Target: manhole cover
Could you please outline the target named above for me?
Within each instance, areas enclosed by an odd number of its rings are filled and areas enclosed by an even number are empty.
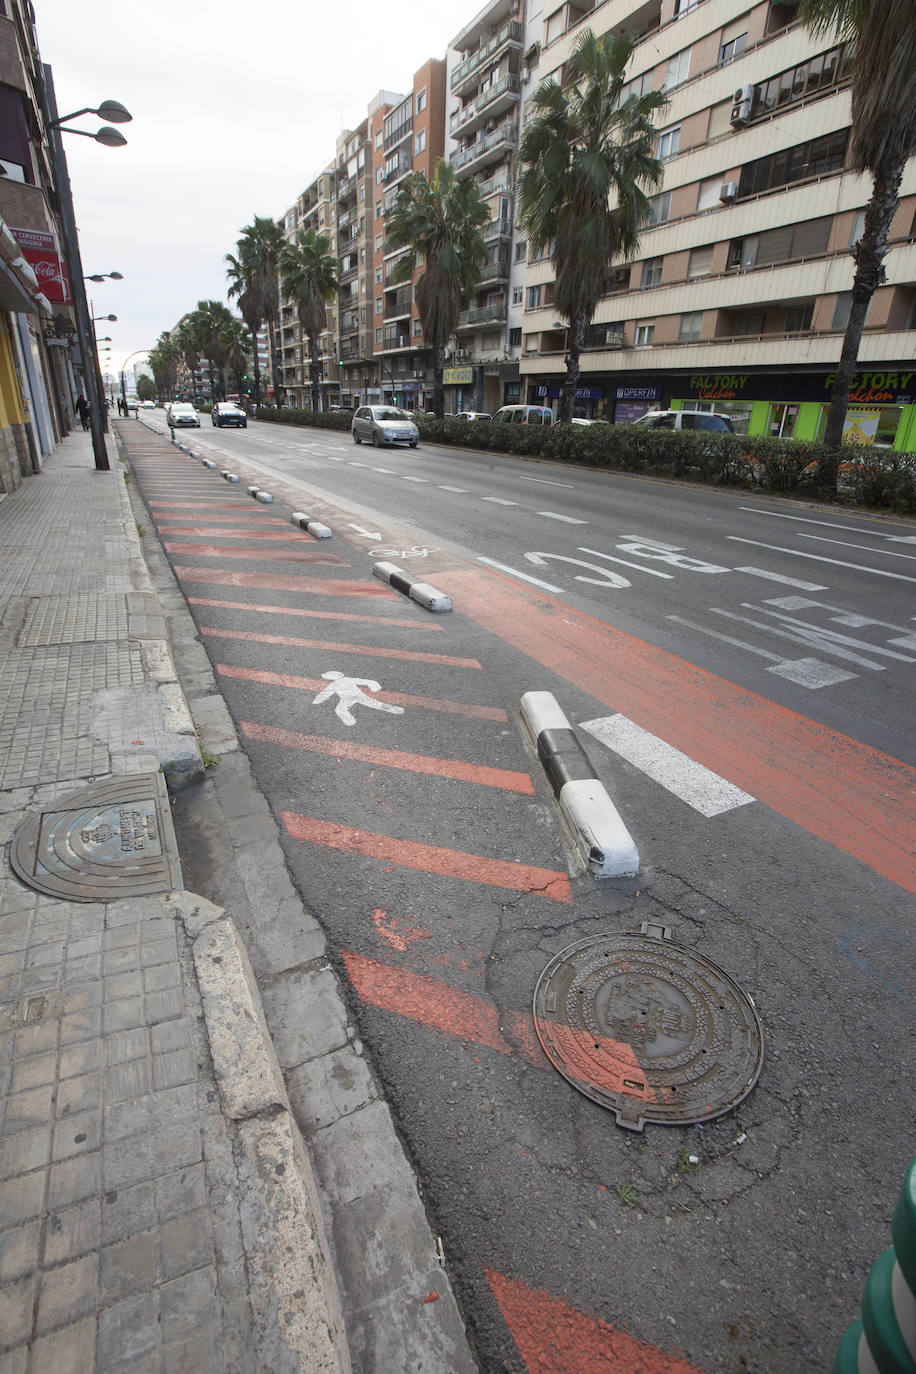
[[[161,773],[112,780],[58,800],[53,809],[29,816],[18,828],[12,840],[10,866],[23,882],[47,895],[75,901],[102,902],[182,888],[179,861],[166,788]]]
[[[612,934],[577,942],[556,955],[542,972],[534,994],[534,1019],[539,1040],[555,1068],[579,1091],[615,1113],[619,1126],[641,1131],[646,1121],[678,1125],[710,1120],[736,1107],[755,1085],[763,1063],[763,1030],[752,1000],[713,962],[671,942],[667,928],[644,923],[642,931]]]

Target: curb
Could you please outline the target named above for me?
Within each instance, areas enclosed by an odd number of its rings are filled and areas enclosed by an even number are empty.
[[[332,537],[332,530],[322,523],[311,518],[303,512],[293,512],[291,516],[291,523],[319,539]]]
[[[417,579],[413,579],[395,565],[388,562],[377,562],[372,569],[373,575],[386,582],[397,590],[402,592],[428,610],[436,612],[446,612],[453,608],[449,597],[428,584]]]
[[[558,803],[586,863],[596,877],[631,877],[639,873],[639,856],[637,847],[606,790],[598,778],[575,733],[552,693],[532,690],[521,697],[521,713]]]
[[[260,489],[256,486],[247,486],[248,493],[252,498],[265,504],[273,503],[273,495]]]

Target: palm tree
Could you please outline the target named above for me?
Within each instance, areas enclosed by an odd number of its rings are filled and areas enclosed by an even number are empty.
[[[195,315],[191,312],[180,323],[174,336],[180,350],[181,356],[186,368],[190,374],[192,399],[196,400],[198,388],[197,381],[197,370],[199,366],[201,353],[199,337]]]
[[[227,346],[223,332],[234,323],[231,313],[223,303],[215,300],[200,300],[192,317],[195,322],[195,331],[199,342],[200,350],[207,359],[210,378],[211,400],[222,399],[217,396],[217,389],[214,367],[217,371],[222,382],[227,353]]]
[[[852,44],[852,111],[850,155],[852,169],[872,175],[873,190],[865,212],[863,233],[852,251],[856,266],[850,308],[823,441],[832,452],[818,472],[822,486],[835,493],[840,451],[852,380],[869,304],[875,291],[886,280],[883,263],[891,221],[899,203],[899,190],[906,161],[916,153],[916,19],[912,0],[802,0],[800,16],[816,35],[831,31]]]
[[[242,398],[243,385],[248,359],[252,346],[251,336],[243,323],[231,318],[221,331],[221,340],[225,356],[225,366],[230,376],[234,374],[237,381],[237,389],[240,399]],[[223,394],[227,391],[225,373],[224,374]]]
[[[149,355],[149,360],[159,395],[172,399],[177,378],[178,363],[181,358],[181,350],[177,342],[167,331],[163,330]]]
[[[255,216],[251,224],[243,228],[241,237],[237,242],[237,261],[240,265],[246,282],[245,290],[251,298],[251,313],[267,323],[276,405],[279,410],[281,403],[280,367],[277,348],[276,329],[279,313],[278,265],[280,252],[284,244],[283,231],[279,223],[267,217]]]
[[[416,284],[416,297],[425,343],[432,349],[434,376],[434,413],[440,419],[444,413],[443,376],[446,346],[457,325],[460,311],[479,283],[488,252],[481,231],[491,218],[474,179],[458,180],[454,167],[441,158],[431,183],[419,172],[411,173],[401,184],[394,205],[386,216],[386,251],[404,247],[408,250],[399,262],[392,280],[409,281],[422,258],[425,267]]]
[[[260,364],[257,340],[263,320],[258,301],[250,289],[247,270],[235,255],[227,254],[225,258],[230,285],[227,293],[230,298],[237,298],[239,310],[253,341],[254,401],[257,406],[261,402]]]
[[[668,103],[661,92],[623,98],[624,73],[636,40],[630,33],[595,35],[586,29],[565,67],[562,85],[552,78],[544,82],[532,97],[535,113],[520,142],[520,218],[527,232],[529,251],[541,251],[553,243],[556,273],[555,306],[568,319],[566,372],[559,418],[571,419],[586,329],[607,286],[611,264],[617,257],[631,257],[638,247],[639,230],[651,213],[644,188],[655,189],[663,177],[662,163],[653,155],[657,134],[652,117]]]
[[[329,252],[331,244],[329,237],[311,227],[299,231],[293,243],[286,243],[280,253],[279,266],[284,291],[296,302],[300,326],[308,341],[312,410],[321,410],[321,367],[319,357],[319,336],[326,327],[327,304],[338,289],[336,257]]]

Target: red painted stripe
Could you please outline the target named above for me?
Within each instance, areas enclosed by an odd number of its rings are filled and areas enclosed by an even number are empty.
[[[395,626],[436,633],[443,633],[443,627],[434,621],[400,616],[377,616],[337,611],[327,611],[298,607],[287,607],[248,602],[241,602],[188,596],[188,604],[217,607],[254,612],[260,614],[271,614]]]
[[[703,1374],[700,1370],[679,1355],[662,1352],[600,1319],[590,1317],[544,1291],[534,1289],[486,1268],[484,1273],[521,1355],[529,1369],[547,1374]]]
[[[231,501],[224,501],[215,494],[209,499],[204,498],[175,501],[149,500],[148,505],[151,510],[190,510],[199,512],[212,511],[218,506],[221,512],[225,510],[242,510],[251,513],[254,509],[250,502]]]
[[[503,723],[507,721],[506,712],[501,708],[475,705],[388,691],[381,691],[374,694],[377,698],[390,704],[442,712],[475,719],[482,719]],[[318,693],[327,687],[327,681],[221,664],[216,664],[216,670],[220,675],[310,692]]]
[[[265,561],[277,561],[344,566],[344,561],[335,555],[312,551],[302,548],[295,550],[266,550],[262,548],[238,548],[220,544],[201,544],[183,543],[167,540],[162,543],[167,552],[187,556],[218,558],[231,560],[254,559]]]
[[[262,742],[353,761],[468,782],[533,796],[535,789],[529,774],[447,759],[367,746],[353,741],[310,735],[242,720],[241,728],[247,737]]]
[[[203,569],[190,566],[173,565],[175,576],[184,581],[231,586],[257,587],[271,590],[290,591],[305,594],[366,597],[383,597],[390,600],[401,600],[386,584],[373,580],[321,579],[224,569]]]
[[[802,828],[837,847],[912,892],[916,892],[916,769],[550,598],[491,574],[457,571],[449,576],[447,589],[464,613],[560,676],[753,795]]]
[[[571,905],[572,898],[568,877],[557,871],[487,858],[477,855],[401,839],[284,811],[280,815],[290,835],[297,840],[375,859],[398,866],[531,894]]]
[[[194,536],[203,538],[216,537],[220,539],[251,539],[270,542],[295,542],[302,543],[302,535],[291,531],[244,527],[236,529],[225,526],[191,526],[185,527],[174,525],[157,524],[158,532],[162,535]]]
[[[480,663],[474,659],[350,643],[290,636],[275,636],[261,633],[201,626],[199,633],[213,637],[232,639],[251,642],[318,649],[329,652],[354,653],[371,657],[429,663],[438,665],[481,669]]]

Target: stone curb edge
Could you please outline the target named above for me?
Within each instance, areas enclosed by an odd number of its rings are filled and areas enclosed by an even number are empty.
[[[452,603],[448,596],[425,582],[412,578],[392,563],[383,561],[373,564],[372,574],[431,611],[444,612],[452,610]]]
[[[606,790],[598,778],[575,733],[553,694],[545,691],[529,691],[522,696],[520,704],[522,718],[534,744],[561,811],[589,868],[597,877],[634,876],[639,872],[639,854],[635,843]]]
[[[214,1070],[224,1116],[237,1125],[236,1156],[242,1190],[240,1206],[252,1304],[262,1342],[277,1347],[261,1349],[261,1368],[288,1369],[291,1352],[300,1374],[350,1374],[351,1366],[339,1293],[308,1157],[291,1110],[249,959],[233,922],[221,908],[192,893],[181,890],[167,895],[166,905],[181,922],[190,940]]]

